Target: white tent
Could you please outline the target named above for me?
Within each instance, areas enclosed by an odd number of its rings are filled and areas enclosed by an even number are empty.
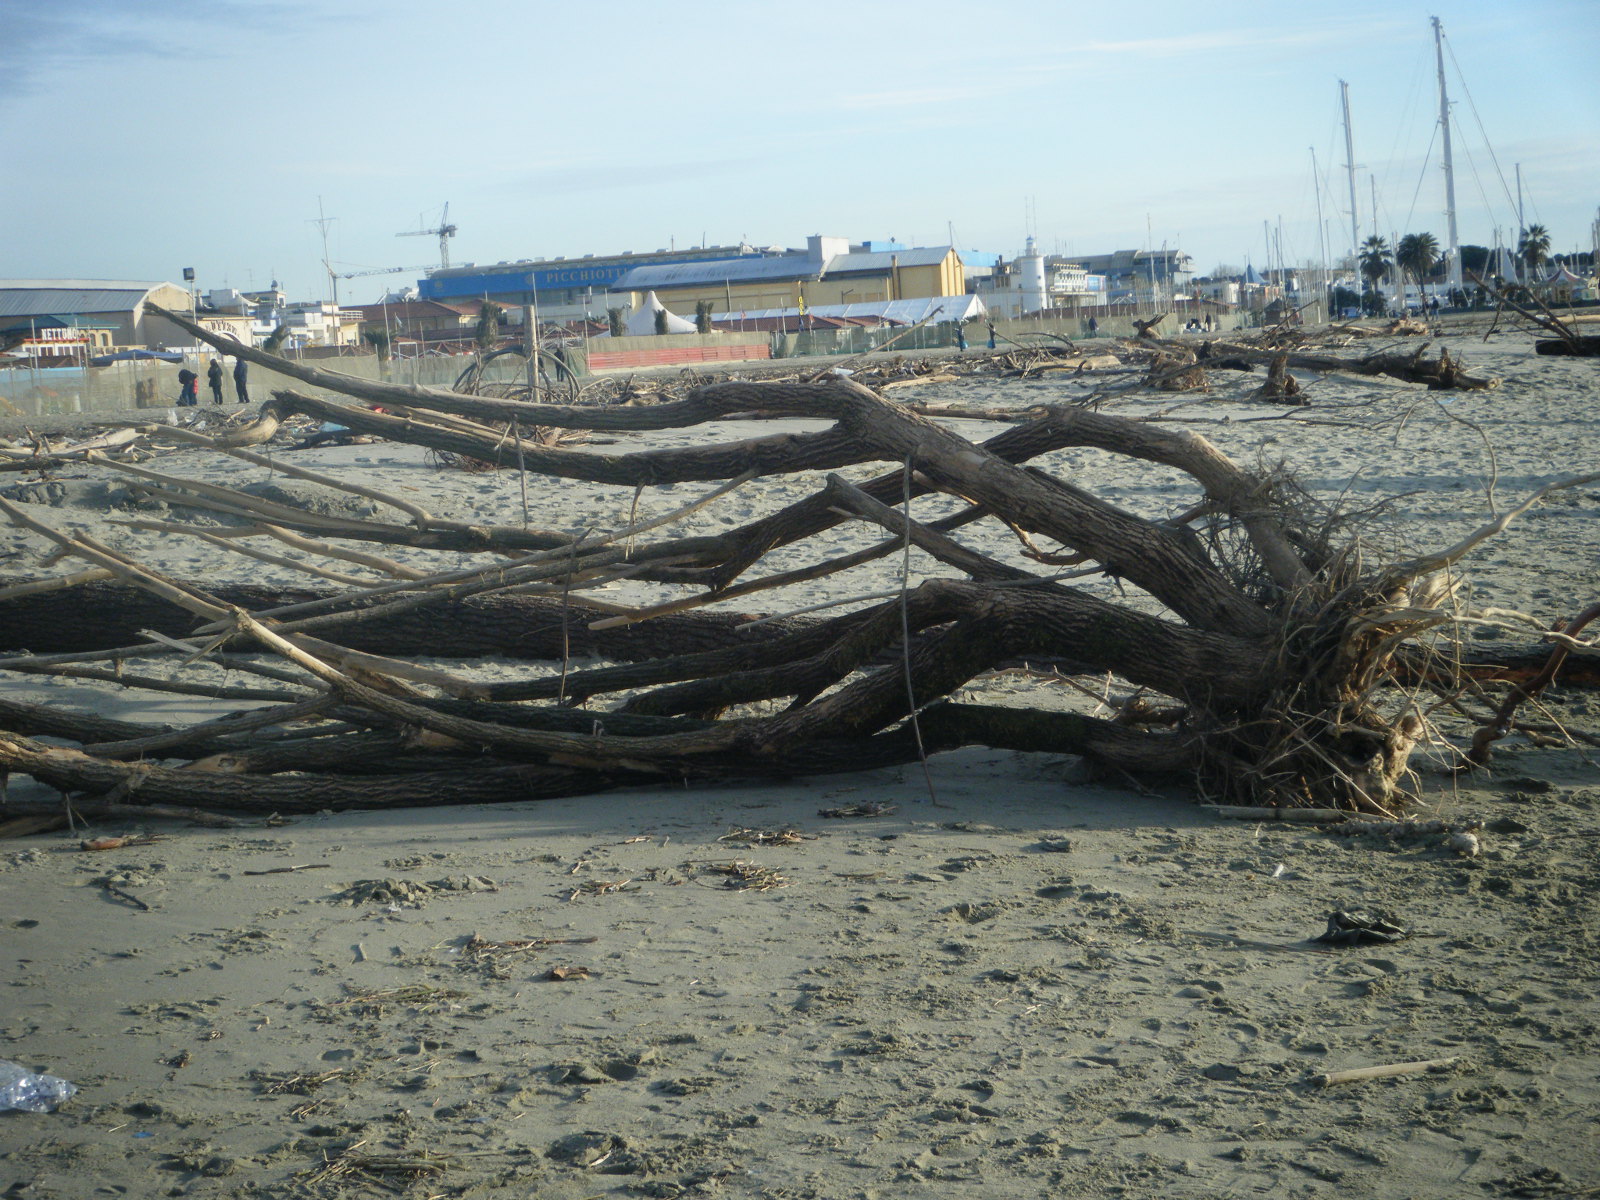
[[[670,334],[693,333],[697,332],[694,322],[670,312],[658,299],[654,291],[649,291],[640,306],[628,317],[625,326],[625,333],[630,336],[653,335],[657,333],[656,312],[666,312],[666,332]]]

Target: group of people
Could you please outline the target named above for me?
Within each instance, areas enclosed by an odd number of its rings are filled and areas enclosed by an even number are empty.
[[[199,375],[185,366],[178,374],[181,389],[177,404],[181,406],[194,406],[198,404]],[[220,406],[224,403],[223,389],[224,371],[220,358],[212,357],[207,372],[207,379],[213,398],[213,403]],[[248,364],[243,358],[237,358],[232,372],[237,401],[240,405],[249,403],[247,380],[248,376]]]
[[[1211,314],[1207,313],[1204,317],[1203,321],[1199,318],[1190,318],[1184,326],[1184,333],[1210,333],[1213,329],[1213,322]]]

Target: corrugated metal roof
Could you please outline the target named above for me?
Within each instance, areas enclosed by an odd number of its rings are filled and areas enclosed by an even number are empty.
[[[717,260],[697,262],[639,266],[609,285],[611,291],[637,291],[658,290],[711,283],[798,279],[817,279],[819,272],[817,263],[801,255]]]
[[[896,266],[903,268],[938,265],[950,254],[951,246],[937,247],[924,247],[892,252],[861,252],[834,256],[828,264],[824,275],[863,272],[886,272]]]
[[[862,252],[834,255],[823,266],[805,256],[796,255],[641,266],[623,276],[610,286],[611,291],[667,290],[672,288],[711,284],[785,280],[815,280],[838,274],[887,273],[896,266],[904,268],[938,265],[951,253],[951,247],[918,248],[891,252]]]
[[[936,321],[961,320],[985,316],[987,309],[976,295],[965,294],[954,296],[941,296],[877,302],[859,302],[841,305],[809,305],[806,312],[817,317],[844,318],[869,318],[901,324],[914,324],[933,315]],[[727,322],[784,317],[799,319],[798,308],[767,308],[734,311],[713,314],[713,320]]]
[[[132,310],[153,290],[163,286],[162,282],[73,280],[0,280],[0,317],[19,317]]]

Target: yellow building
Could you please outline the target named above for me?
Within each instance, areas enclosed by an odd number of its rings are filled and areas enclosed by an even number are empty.
[[[962,262],[955,248],[947,246],[878,251],[852,248],[846,239],[813,235],[804,253],[643,266],[635,268],[612,285],[604,302],[611,308],[636,308],[646,294],[653,291],[662,304],[676,313],[691,314],[700,302],[709,302],[715,315],[772,309],[803,311],[821,306],[962,295],[966,292]]]

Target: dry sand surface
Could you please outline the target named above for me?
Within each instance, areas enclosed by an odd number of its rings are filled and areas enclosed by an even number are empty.
[[[715,789],[635,789],[562,801],[241,822],[229,830],[153,822],[0,842],[0,925],[6,939],[0,1056],[71,1079],[81,1091],[56,1114],[0,1114],[0,1197],[367,1197],[882,1197],[1600,1196],[1600,918],[1595,911],[1600,788],[1591,743],[1505,741],[1490,772],[1451,774],[1442,746],[1417,755],[1424,815],[1484,821],[1481,855],[1463,858],[1436,837],[1341,836],[1298,825],[1224,822],[1180,789],[1161,795],[1085,775],[1071,758],[971,750],[916,768]],[[1600,467],[1600,365],[1534,357],[1526,335],[1450,339],[1474,370],[1503,377],[1498,391],[1440,396],[1390,383],[1304,377],[1314,408],[1279,421],[1241,401],[1256,379],[1220,377],[1210,398],[1128,402],[1116,411],[1169,409],[1247,465],[1283,461],[1317,497],[1355,507],[1394,499],[1386,536],[1438,549],[1484,522],[1543,481]],[[1559,618],[1596,599],[1600,485],[1559,493],[1469,561],[1476,602]],[[126,480],[85,472],[3,490],[61,528],[86,528],[183,578],[299,580],[183,539],[139,535],[112,522],[130,512]],[[373,445],[301,452],[292,461],[419,496],[440,515],[521,520],[516,475],[439,472],[409,447]],[[1038,464],[1139,512],[1164,515],[1185,503],[1175,475],[1070,450]],[[38,677],[8,677],[3,695],[148,720],[184,720],[227,708]],[[533,481],[535,523],[571,530],[624,524],[634,498],[577,484]],[[975,378],[916,390],[916,399],[977,406],[1068,399],[1081,383]],[[158,460],[163,469],[339,505],[348,499],[186,450]],[[1331,947],[1312,942],[1334,909],[1386,912],[1414,935],[1391,944]],[[721,529],[816,486],[800,479],[762,482],[706,509],[686,529]],[[897,561],[810,587],[801,601],[847,597],[897,585]],[[1421,1073],[1320,1088],[1319,1073],[1425,1059],[1450,1063]],[[1069,703],[1064,691],[1006,675],[971,689],[1002,702]],[[1546,719],[1600,735],[1600,700],[1554,692]],[[0,555],[8,579],[38,572],[44,544],[7,530]],[[136,833],[159,839],[100,853],[78,851],[78,837]],[[642,495],[639,512],[671,510],[704,489],[681,486]],[[732,423],[670,435],[680,442],[758,432]],[[602,593],[618,603],[660,594],[628,583]],[[472,668],[500,679],[539,668],[492,662]],[[847,526],[830,543],[842,551],[874,536]],[[671,439],[619,438],[619,451]],[[958,423],[975,440],[997,427]],[[980,547],[1014,555],[997,534]]]

